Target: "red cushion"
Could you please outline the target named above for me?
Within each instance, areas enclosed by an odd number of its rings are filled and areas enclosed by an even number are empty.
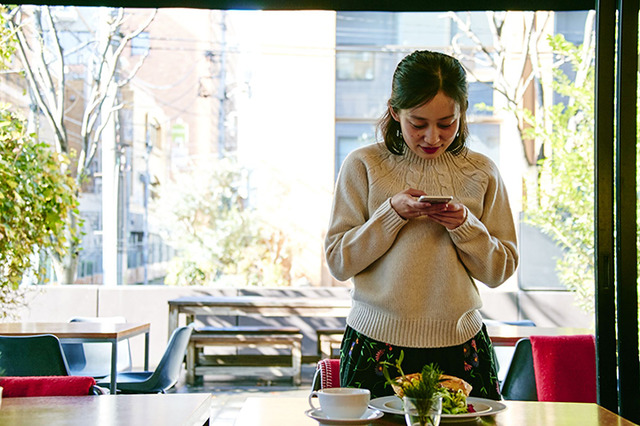
[[[74,376],[30,376],[26,377],[0,377],[0,385],[3,389],[2,397],[9,397],[54,396],[73,396],[88,395],[90,390],[96,383],[94,377]]]
[[[595,337],[591,335],[572,335],[568,336],[530,336],[531,341],[537,392],[539,401],[568,402],[597,402],[596,385]]]
[[[340,387],[340,359],[323,359],[318,362],[317,368],[320,369],[321,388],[324,389],[325,388]]]

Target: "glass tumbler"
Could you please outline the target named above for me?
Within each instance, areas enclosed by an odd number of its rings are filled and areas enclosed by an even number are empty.
[[[435,396],[431,399],[419,398],[415,398],[404,396],[403,399],[405,418],[407,426],[439,426],[442,410],[442,396]]]

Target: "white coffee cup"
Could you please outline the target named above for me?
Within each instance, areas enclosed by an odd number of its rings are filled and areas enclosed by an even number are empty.
[[[308,399],[312,409],[318,409],[313,403],[313,397],[317,396],[322,411],[327,418],[332,419],[356,419],[362,417],[366,410],[370,399],[370,391],[367,389],[351,388],[327,388],[311,392]]]

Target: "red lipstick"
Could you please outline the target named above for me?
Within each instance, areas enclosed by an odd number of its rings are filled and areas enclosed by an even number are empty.
[[[428,154],[433,154],[437,152],[439,148],[440,147],[420,147],[423,151],[424,152]]]

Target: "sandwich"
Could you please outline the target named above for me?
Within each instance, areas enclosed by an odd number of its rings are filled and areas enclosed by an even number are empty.
[[[465,398],[468,397],[473,387],[469,383],[462,379],[451,375],[441,374],[439,381],[439,386],[455,394],[460,391],[464,394]],[[414,373],[401,376],[395,378],[392,387],[396,395],[400,398],[402,398],[404,394],[403,387],[407,384],[412,382],[421,380],[421,373]]]
[[[462,379],[454,376],[442,374],[440,377],[439,385],[444,388],[455,393],[460,391],[467,397],[469,396],[472,389],[472,387],[469,383]]]

